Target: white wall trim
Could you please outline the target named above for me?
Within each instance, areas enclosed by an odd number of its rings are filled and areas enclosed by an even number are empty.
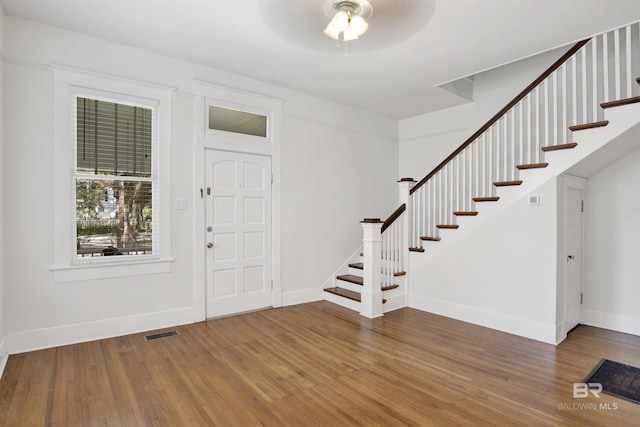
[[[7,334],[7,349],[9,354],[14,354],[102,339],[193,323],[195,318],[194,307],[186,307],[173,310],[101,320],[97,321],[12,333]]]
[[[3,50],[3,52],[1,55],[2,61],[6,64],[16,65],[30,68],[34,69],[50,71],[54,68],[50,65],[29,61],[23,60],[6,55]]]
[[[561,343],[567,337],[567,333],[565,329],[564,321],[561,321],[556,324],[556,340],[555,344],[557,345]]]
[[[0,379],[1,379],[5,369],[6,365],[7,364],[9,355],[7,351],[7,340],[6,335],[0,342]]]
[[[640,318],[603,311],[583,308],[583,324],[586,325],[620,332],[640,336]]]
[[[252,107],[267,111],[282,111],[282,105],[285,101],[280,99],[258,93],[248,92],[244,90],[196,79],[193,82],[193,90],[196,94],[230,103],[230,105],[236,105]]]
[[[154,161],[157,165],[157,191],[155,196],[154,205],[159,212],[153,216],[160,219],[160,229],[153,234],[159,241],[156,255],[131,258],[126,262],[134,262],[139,259],[143,264],[135,269],[129,266],[135,274],[151,274],[169,272],[171,267],[160,263],[149,263],[144,261],[171,260],[172,247],[171,240],[171,150],[172,140],[171,125],[173,88],[119,77],[90,72],[54,67],[53,72],[54,91],[53,142],[55,146],[54,155],[54,168],[55,176],[53,182],[55,231],[54,236],[54,278],[63,281],[85,280],[112,277],[123,277],[122,260],[95,260],[103,268],[87,268],[90,260],[75,259],[73,236],[75,203],[72,199],[74,158],[75,159],[72,124],[72,96],[86,92],[130,100],[155,108],[157,113],[156,140],[154,148]]]
[[[558,236],[559,240],[558,245],[557,261],[558,269],[557,273],[556,310],[560,315],[557,321],[562,324],[562,332],[556,332],[556,341],[560,342],[566,337],[569,332],[569,327],[565,322],[565,312],[566,288],[568,280],[568,274],[566,258],[567,254],[568,240],[568,190],[577,190],[582,191],[583,202],[586,198],[586,187],[587,179],[566,174],[561,176],[558,194],[558,215],[559,223]],[[582,220],[582,227],[581,232],[582,238],[581,253],[577,255],[581,261],[580,268],[580,292],[584,293],[585,275],[585,215],[583,211]],[[584,306],[580,307],[579,321],[582,322],[582,313]]]
[[[556,324],[547,324],[523,318],[485,310],[474,307],[452,303],[448,301],[413,295],[409,301],[409,307],[435,314],[455,319],[531,339],[551,344],[556,344]]]
[[[562,176],[563,182],[563,188],[570,188],[583,190],[587,188],[586,187],[587,180],[583,178],[567,174]]]
[[[376,132],[372,132],[367,130],[349,126],[331,121],[318,119],[317,117],[310,117],[306,115],[298,114],[294,114],[290,112],[283,112],[282,114],[283,118],[289,118],[309,122],[316,124],[320,124],[329,128],[361,135],[379,138],[387,138],[391,136]],[[393,137],[395,138],[394,143],[400,141],[397,134]]]
[[[164,259],[158,258],[156,259],[140,259],[100,265],[99,264],[78,266],[67,266],[53,267],[54,279],[54,283],[61,283],[90,280],[133,276],[153,274],[168,273],[172,272],[172,263],[176,260],[173,258]]]
[[[206,260],[204,255],[206,218],[204,199],[199,194],[201,188],[206,187],[204,154],[206,149],[215,149],[271,156],[273,181],[271,198],[272,210],[272,279],[273,285],[271,294],[273,307],[281,307],[283,303],[282,278],[282,201],[282,168],[281,151],[282,129],[282,106],[283,100],[211,83],[195,80],[193,85],[195,94],[194,99],[194,182],[197,188],[196,202],[194,209],[194,264],[194,304],[202,311],[200,318],[206,318]],[[208,107],[212,100],[220,101],[225,105],[231,105],[237,107],[245,107],[250,111],[260,110],[268,114],[271,127],[268,138],[265,142],[266,148],[256,150],[254,144],[219,145],[215,137],[220,135],[211,134],[208,129]]]

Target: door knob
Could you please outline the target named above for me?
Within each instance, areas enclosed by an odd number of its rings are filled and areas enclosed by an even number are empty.
[[[213,248],[214,244],[213,246],[213,243],[209,242],[208,244],[207,242],[207,248]]]

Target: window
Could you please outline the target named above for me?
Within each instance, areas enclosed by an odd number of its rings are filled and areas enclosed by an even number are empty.
[[[56,283],[79,282],[90,280],[167,273],[172,270],[171,195],[171,178],[172,104],[175,88],[103,74],[54,67],[54,103],[53,198],[54,208],[52,221],[54,240],[52,272]]]
[[[74,105],[75,129],[75,218],[76,258],[123,255],[122,256],[154,254],[156,235],[154,227],[154,205],[157,187],[154,161],[156,112],[154,107],[86,96],[76,95]]]
[[[255,136],[267,138],[267,116],[215,106],[209,106],[209,129]]]

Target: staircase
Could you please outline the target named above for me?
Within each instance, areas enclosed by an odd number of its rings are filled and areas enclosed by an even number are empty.
[[[336,276],[336,286],[324,289],[326,295],[324,299],[352,309],[356,311],[360,311],[361,297],[364,281],[363,275],[364,265],[361,259],[360,262],[348,263],[349,273]],[[383,294],[382,305],[383,303],[383,312],[389,311],[406,306],[405,300],[405,293],[400,288],[404,283],[404,277],[407,273],[403,271],[391,272],[394,279],[392,284],[381,285],[381,290]],[[363,258],[362,252],[359,258]],[[397,301],[399,296],[401,301]]]
[[[336,286],[325,289],[325,299],[355,310],[368,317],[377,317],[387,312],[407,305],[407,289],[410,270],[408,252],[440,251],[479,224],[528,194],[548,180],[562,173],[640,122],[640,24],[636,22],[580,42],[574,46],[418,183],[407,177],[400,181],[400,207],[384,222],[377,219],[365,219],[362,223],[365,234],[361,259],[349,264],[349,271],[336,277]]]

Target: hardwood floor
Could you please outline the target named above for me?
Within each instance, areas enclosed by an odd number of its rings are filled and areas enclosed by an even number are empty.
[[[478,426],[639,425],[640,405],[607,395],[574,400],[572,383],[581,381],[602,357],[636,366],[640,366],[640,337],[581,326],[557,347],[406,308],[372,320],[327,302],[319,302],[219,319],[176,328],[180,335],[147,342],[138,334],[11,356],[0,384],[0,425],[7,426],[372,426]]]

